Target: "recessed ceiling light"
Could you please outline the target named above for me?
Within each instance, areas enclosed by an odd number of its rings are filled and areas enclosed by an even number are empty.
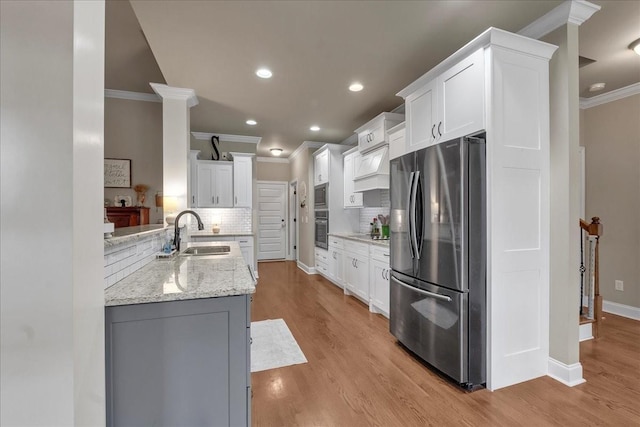
[[[311,125],[310,130],[315,132],[320,130],[320,127],[316,125],[313,126],[312,127]]]
[[[282,154],[283,150],[279,148],[271,148],[270,151],[274,156],[280,156]]]
[[[589,91],[592,92],[594,92],[602,90],[605,88],[605,83],[594,83],[589,87]]]
[[[246,124],[253,126],[257,124],[258,123],[254,120],[250,119],[246,121]]]
[[[265,68],[261,68],[256,71],[256,75],[261,78],[267,79],[272,77],[272,73],[269,69]]]
[[[353,92],[357,92],[362,90],[363,89],[363,85],[361,83],[355,82],[349,86],[349,90]]]
[[[637,39],[629,45],[629,49],[633,50],[636,54],[640,55],[640,39]]]

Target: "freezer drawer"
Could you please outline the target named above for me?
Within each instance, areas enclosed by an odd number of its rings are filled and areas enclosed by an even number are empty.
[[[468,294],[420,282],[420,288],[414,287],[418,282],[393,272],[390,285],[390,331],[401,343],[428,363],[463,385],[468,382]]]

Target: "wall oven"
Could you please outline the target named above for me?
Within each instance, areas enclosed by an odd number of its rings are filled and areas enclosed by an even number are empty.
[[[318,185],[314,187],[314,210],[328,210],[328,183]]]
[[[329,218],[329,211],[315,211],[315,246],[321,248],[328,249]]]

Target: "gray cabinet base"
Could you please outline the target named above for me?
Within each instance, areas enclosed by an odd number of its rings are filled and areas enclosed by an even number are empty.
[[[107,426],[247,426],[250,420],[250,336],[249,295],[111,307],[106,307],[106,370]]]

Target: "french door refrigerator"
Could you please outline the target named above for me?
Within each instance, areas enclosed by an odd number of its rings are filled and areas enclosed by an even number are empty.
[[[483,136],[461,138],[434,145],[391,161],[391,236],[390,331],[402,344],[429,364],[468,389],[486,383],[486,260],[485,145]]]

